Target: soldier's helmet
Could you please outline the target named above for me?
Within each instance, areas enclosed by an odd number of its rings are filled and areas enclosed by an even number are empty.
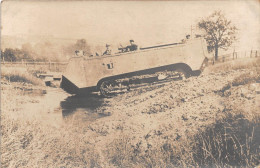
[[[131,39],[130,42],[134,42],[135,41]]]
[[[110,45],[108,44],[106,44],[106,47],[110,47]]]

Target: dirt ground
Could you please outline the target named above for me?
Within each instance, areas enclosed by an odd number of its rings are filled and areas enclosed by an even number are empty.
[[[184,81],[176,81],[160,86],[149,86],[107,100],[107,104],[97,110],[110,114],[110,116],[101,119],[89,125],[89,128],[97,135],[95,143],[99,146],[106,146],[117,137],[119,139],[123,131],[135,143],[141,143],[143,148],[151,147],[160,141],[167,141],[167,139],[172,139],[180,141],[194,135],[207,126],[226,116],[227,110],[243,110],[252,115],[260,115],[259,111],[253,111],[260,108],[259,102],[260,83],[252,83],[238,86],[234,86],[224,91],[222,90],[235,79],[244,74],[256,73],[250,70],[238,70],[233,71],[204,75],[190,78]],[[223,96],[223,94],[231,94],[227,96]]]
[[[210,126],[231,114],[234,115],[242,114],[247,119],[251,121],[260,117],[260,92],[259,67],[248,67],[248,68],[215,72],[211,72],[207,69],[199,76],[195,76],[182,81],[174,81],[155,85],[151,84],[112,98],[105,98],[102,105],[94,110],[97,113],[103,114],[106,116],[89,123],[80,122],[72,125],[72,124],[63,123],[58,126],[44,123],[38,118],[29,118],[25,119],[25,115],[19,115],[24,106],[21,104],[39,104],[39,101],[29,95],[23,95],[20,88],[30,88],[42,90],[46,90],[46,87],[21,84],[22,83],[11,84],[6,81],[1,80],[1,128],[2,132],[1,141],[1,162],[3,167],[144,167],[167,167],[167,161],[163,161],[166,165],[149,163],[144,163],[140,164],[140,160],[135,160],[137,157],[146,156],[147,152],[159,149],[169,143],[174,146],[190,144],[193,137],[204,131]],[[35,113],[42,113],[45,109],[35,111]],[[58,98],[63,100],[66,96],[62,95]],[[133,162],[128,163],[131,157]],[[50,112],[56,108],[51,108]],[[183,159],[183,163],[187,162]]]

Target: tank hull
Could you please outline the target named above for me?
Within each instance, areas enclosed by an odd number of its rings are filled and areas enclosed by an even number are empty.
[[[61,86],[64,90],[68,92],[77,94],[83,91],[98,91],[98,87],[100,82],[107,79],[114,79],[124,77],[131,77],[131,76],[144,74],[156,72],[157,71],[180,67],[184,67],[188,70],[192,71],[196,71],[200,70],[202,64],[205,59],[208,55],[206,43],[203,39],[195,39],[187,42],[183,44],[173,45],[166,45],[162,47],[152,48],[130,52],[124,53],[120,53],[108,56],[104,56],[92,58],[80,57],[75,57],[71,58],[65,71],[62,78]]]

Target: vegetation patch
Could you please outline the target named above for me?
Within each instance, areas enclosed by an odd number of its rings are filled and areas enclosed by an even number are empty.
[[[27,70],[21,69],[21,70],[13,68],[2,68],[1,71],[1,78],[6,80],[10,82],[18,82],[30,84],[37,85],[43,85],[43,84],[42,80],[39,79],[34,76],[26,71]]]
[[[258,71],[259,72],[260,59],[259,57],[257,58],[243,58],[226,62],[222,63],[214,64],[216,65],[210,65],[207,67],[205,69],[203,73],[205,74],[217,72],[226,72],[231,70],[248,69],[254,69],[254,71]]]
[[[205,130],[186,140],[181,142],[174,140],[170,140],[165,143],[158,144],[154,147],[148,146],[147,150],[142,151],[140,142],[135,145],[131,144],[130,139],[125,136],[119,139],[114,140],[108,151],[108,157],[113,165],[119,167],[188,167],[192,166],[207,167],[232,167],[237,166],[250,167],[254,167],[260,164],[260,135],[257,133],[260,132],[260,118],[250,121],[240,114],[236,115],[229,114],[226,118],[218,121],[214,124],[207,127]]]
[[[255,83],[260,81],[260,74],[258,74],[258,72],[251,71],[251,72],[246,73],[242,74],[239,76],[233,79],[232,82],[230,82],[224,86],[221,90],[216,91],[216,93],[220,93],[221,96],[224,96],[225,91],[226,91],[230,89],[234,86],[246,85],[247,84]]]
[[[236,115],[234,116],[230,114],[228,117],[221,121],[218,121],[213,125],[207,128],[205,132],[198,134],[195,138],[195,142],[193,146],[194,151],[193,154],[193,158],[194,164],[204,167],[220,167],[233,166],[254,167],[259,165],[260,155],[260,135],[257,133],[260,132],[260,127],[259,118],[255,119],[254,121],[250,121],[242,115]]]
[[[232,85],[232,86],[236,86],[243,85],[255,82],[260,81],[260,74],[255,73],[252,71],[253,72],[243,74],[233,80]]]

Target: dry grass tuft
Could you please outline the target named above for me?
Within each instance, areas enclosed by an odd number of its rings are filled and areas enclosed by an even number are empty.
[[[234,166],[253,167],[259,165],[260,155],[260,135],[256,132],[260,132],[260,123],[259,125],[260,118],[256,119],[252,121],[247,120],[243,115],[235,115],[235,116],[230,113],[228,117],[221,121],[217,121],[217,123],[207,128],[205,132],[199,134],[194,138],[198,141],[193,145],[194,151],[193,155],[195,163],[203,167],[217,166],[219,167]]]

